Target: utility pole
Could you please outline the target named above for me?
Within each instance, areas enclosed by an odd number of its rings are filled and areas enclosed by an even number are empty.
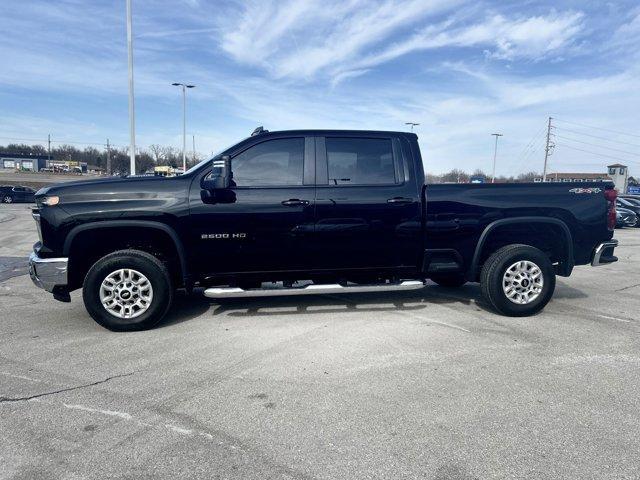
[[[543,171],[543,182],[546,182],[547,172],[548,157],[551,155],[551,151],[554,145],[551,142],[552,117],[548,117],[548,124],[546,140],[545,155]]]
[[[494,183],[495,178],[496,164],[497,153],[498,139],[501,136],[503,136],[503,134],[497,133],[493,133],[492,136],[495,136],[495,143],[494,152],[493,163],[492,178],[491,183]]]
[[[106,170],[108,175],[111,175],[111,166],[110,147],[110,143],[108,137],[107,139],[106,145],[107,153],[107,158],[106,156],[107,161],[106,166]]]
[[[48,156],[47,167],[50,167],[51,161],[51,136],[52,135],[48,134]]]
[[[134,96],[133,56],[133,45],[132,22],[132,0],[126,0],[127,28],[128,60],[129,99],[129,110],[130,132],[130,174],[135,176],[135,155],[136,151],[135,142],[135,119]]]
[[[192,160],[195,165],[196,159],[195,140],[195,135],[192,135],[192,156]]]
[[[405,122],[405,125],[410,125],[411,129],[411,132],[413,132],[413,130],[414,126],[418,126],[420,125],[419,123],[409,122]]]

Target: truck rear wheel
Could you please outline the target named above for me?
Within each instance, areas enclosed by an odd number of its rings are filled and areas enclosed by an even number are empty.
[[[97,323],[113,331],[131,331],[147,329],[156,325],[164,316],[171,306],[173,294],[170,274],[165,265],[155,257],[145,252],[134,250],[121,250],[107,255],[96,262],[86,275],[83,286],[83,298],[86,309]]]
[[[480,282],[484,299],[499,313],[509,316],[527,316],[535,314],[542,310],[552,297],[555,287],[555,272],[549,258],[539,249],[526,245],[515,244],[503,247],[491,255],[483,265]]]

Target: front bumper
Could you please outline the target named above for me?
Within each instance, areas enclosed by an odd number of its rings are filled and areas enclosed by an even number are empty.
[[[592,256],[591,266],[597,266],[612,263],[617,261],[618,259],[613,253],[615,248],[618,244],[618,240],[612,239],[601,243],[596,247]]]
[[[34,284],[48,292],[53,292],[55,287],[66,287],[67,283],[67,276],[68,258],[40,258],[34,251],[29,258],[29,274]]]

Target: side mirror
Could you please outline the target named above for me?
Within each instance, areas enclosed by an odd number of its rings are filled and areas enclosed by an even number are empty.
[[[210,191],[224,189],[228,189],[231,185],[231,180],[232,176],[231,169],[231,161],[229,156],[225,155],[218,159],[213,159],[213,169],[210,177],[202,181],[202,189]]]

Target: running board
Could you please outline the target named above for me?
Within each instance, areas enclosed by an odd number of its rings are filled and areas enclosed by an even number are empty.
[[[361,285],[345,286],[337,284],[311,284],[303,287],[254,289],[245,290],[240,288],[224,287],[209,288],[204,291],[205,296],[211,298],[261,297],[273,296],[296,295],[328,294],[347,293],[360,293],[394,291],[404,291],[420,289],[424,287],[424,282],[415,280],[410,281],[404,281],[398,284]]]

